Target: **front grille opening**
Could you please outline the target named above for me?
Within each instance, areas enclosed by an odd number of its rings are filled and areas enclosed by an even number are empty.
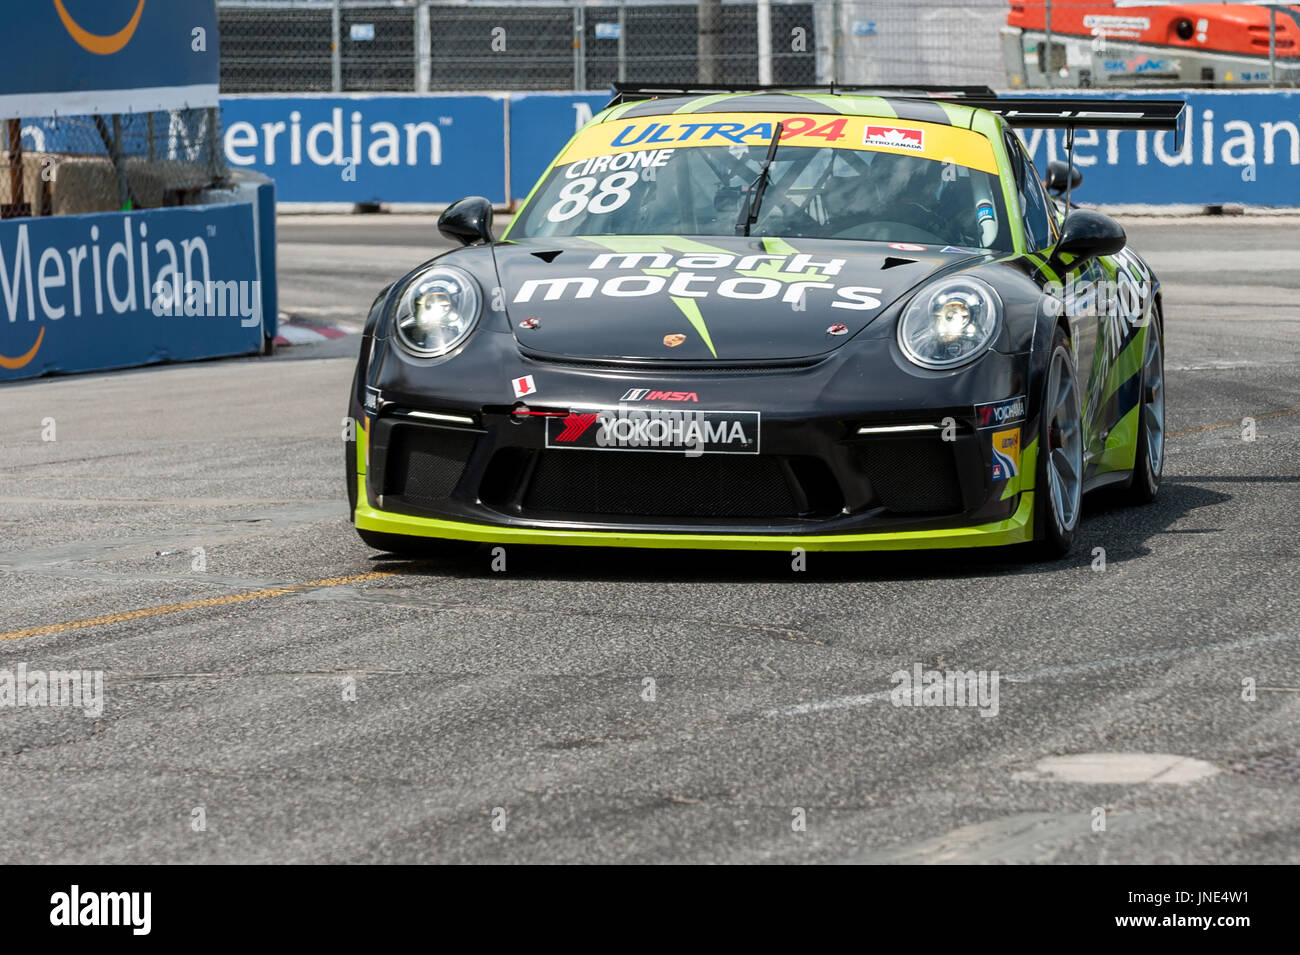
[[[403,425],[394,428],[391,440],[385,479],[385,495],[399,498],[414,505],[430,505],[446,501],[459,481],[476,441],[474,433],[439,428]]]
[[[859,465],[872,485],[877,502],[888,510],[900,514],[945,514],[959,512],[962,508],[962,495],[953,453],[954,443],[942,441],[938,436],[927,435],[919,437],[881,438],[864,441],[858,452]]]
[[[754,455],[704,455],[692,458],[682,454],[567,450],[539,452],[521,501],[524,511],[615,517],[734,519],[797,519],[808,516],[800,500],[808,495],[792,482],[781,457]]]
[[[508,448],[497,451],[492,457],[481,480],[478,495],[480,501],[491,506],[499,507],[507,504],[515,498],[533,454],[523,449],[515,448]]]
[[[805,500],[805,512],[808,517],[829,517],[841,512],[845,504],[843,492],[826,462],[819,458],[806,456],[786,458],[797,487],[802,490]]]

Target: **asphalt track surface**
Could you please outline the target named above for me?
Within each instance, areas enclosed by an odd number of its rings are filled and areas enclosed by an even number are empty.
[[[1300,240],[1294,219],[1129,220],[1126,224],[1165,284],[1170,445],[1159,502],[1134,510],[1090,499],[1075,553],[1056,564],[1024,564],[990,552],[885,556],[809,554],[806,572],[793,572],[789,555],[509,548],[503,573],[483,549],[463,561],[398,562],[368,550],[346,523],[339,437],[357,337],[292,348],[273,358],[213,361],[0,387],[0,668],[103,670],[104,711],[95,719],[69,707],[0,708],[0,862],[664,862],[1300,862],[1300,619],[1296,613],[1300,487]],[[296,315],[354,325],[377,288],[438,247],[431,216],[281,219],[282,307]],[[997,715],[966,707],[893,707],[890,674],[915,666],[1000,672]],[[1255,419],[1255,441],[1242,440],[1245,417]]]

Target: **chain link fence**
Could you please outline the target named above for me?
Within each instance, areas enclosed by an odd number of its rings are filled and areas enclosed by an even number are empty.
[[[1230,36],[1226,5],[1200,5],[1195,16],[1171,13],[1169,42],[1187,48],[1145,47],[1134,42],[1133,24],[1166,22],[1097,0],[705,0],[695,4],[660,0],[497,0],[485,3],[456,0],[218,0],[223,51],[222,88],[225,93],[249,93],[605,89],[612,81],[808,84],[985,84],[1000,87],[1159,85],[1294,85],[1300,68],[1300,6],[1279,6],[1271,11],[1238,4],[1232,17],[1254,17],[1234,53],[1214,52],[1212,41]]]
[[[198,192],[221,183],[226,174],[221,148],[220,112],[216,109],[190,109],[122,115],[77,115],[37,117],[6,121],[0,157],[0,213],[4,218],[114,211],[191,204]]]
[[[835,74],[843,82],[859,84],[985,84],[997,89],[1008,84],[1000,44],[1000,31],[1007,19],[1007,0],[966,0],[957,4],[948,0],[907,0],[906,4],[885,0],[844,0],[838,7]]]
[[[701,5],[647,0],[580,4],[567,0],[519,0],[495,3],[450,3],[427,0],[219,0],[223,93],[248,93],[603,89],[620,79],[654,82],[710,82],[808,84],[818,81],[816,2],[724,0],[705,5],[705,15],[716,8],[711,25],[715,53],[704,55],[705,69],[700,71]]]

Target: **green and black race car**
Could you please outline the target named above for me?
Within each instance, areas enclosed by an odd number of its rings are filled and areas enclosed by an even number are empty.
[[[625,89],[560,152],[502,236],[493,237],[487,199],[463,199],[444,212],[438,227],[466,246],[428,261],[379,295],[368,318],[349,407],[357,432],[345,451],[352,519],[365,542],[406,554],[436,540],[690,548],[857,550],[1030,544],[1047,556],[1070,548],[1087,490],[1115,484],[1136,503],[1152,500],[1160,482],[1164,443],[1163,320],[1159,283],[1112,219],[1052,199],[1013,127],[1180,129],[1180,102],[1001,98],[984,89],[844,92]],[[1068,187],[1074,170],[1052,170]]]

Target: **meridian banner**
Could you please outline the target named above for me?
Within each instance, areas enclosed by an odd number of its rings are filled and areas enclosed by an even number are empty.
[[[5,64],[4,92],[0,94],[0,120],[34,116],[105,114],[211,107],[218,105],[219,71],[218,25],[214,0],[29,0],[7,3],[5,30],[0,33],[0,61]]]

